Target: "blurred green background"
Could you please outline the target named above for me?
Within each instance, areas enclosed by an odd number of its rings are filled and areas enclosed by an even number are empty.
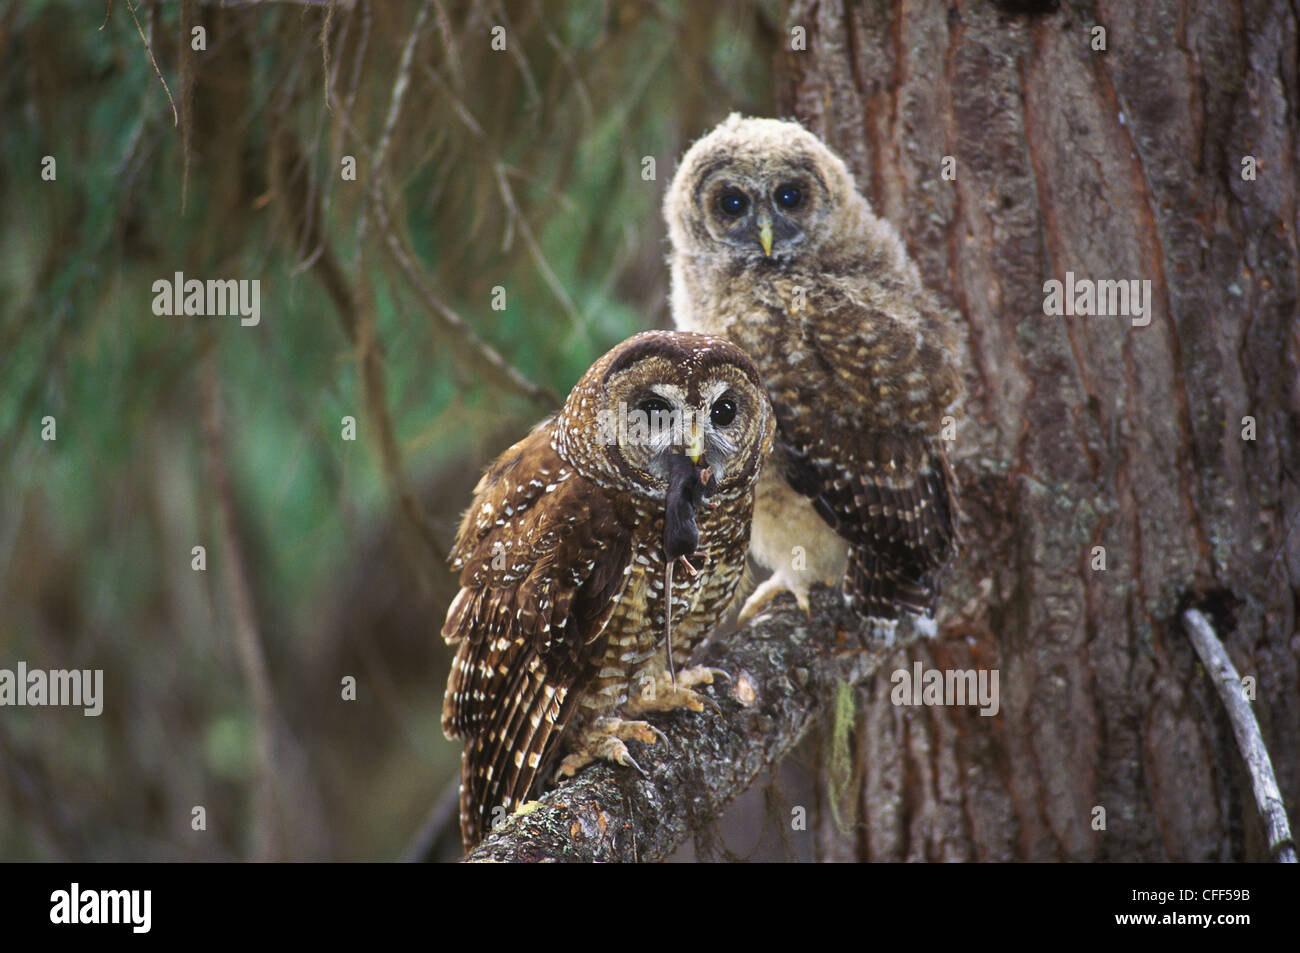
[[[443,558],[481,467],[552,408],[597,355],[635,331],[668,325],[662,193],[685,146],[732,110],[771,113],[773,57],[782,32],[780,3],[593,2],[117,3],[15,2],[1,11],[0,232],[0,667],[104,669],[105,712],[95,719],[75,709],[0,708],[0,859],[393,859],[412,849],[438,853],[421,827],[441,820],[460,749],[443,738],[438,720],[449,655],[438,634],[452,582]],[[244,328],[237,317],[155,316],[152,283],[179,270],[187,277],[260,279],[261,324]],[[57,440],[41,440],[43,417],[56,418]],[[192,569],[192,547],[206,547],[206,571]],[[343,417],[357,419],[357,440],[342,440]],[[344,677],[356,678],[356,701],[341,698]],[[491,347],[521,378],[482,357]],[[205,808],[207,830],[193,830],[194,807]],[[356,180],[341,176],[345,156],[356,158]],[[44,156],[56,160],[54,181],[41,177]],[[491,48],[495,26],[504,27],[505,51]]]

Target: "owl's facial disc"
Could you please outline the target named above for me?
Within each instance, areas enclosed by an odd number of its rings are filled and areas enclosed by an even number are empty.
[[[656,489],[667,486],[671,473],[669,459],[674,456],[684,456],[700,467],[707,465],[702,459],[707,451],[697,407],[690,399],[685,389],[677,384],[658,382],[637,390],[630,401],[620,403],[619,412],[626,423],[621,427],[617,451],[628,465]]]
[[[610,429],[606,450],[612,460],[654,494],[666,489],[671,473],[670,457],[684,457],[697,467],[709,467],[720,485],[729,474],[738,473],[746,463],[742,449],[749,428],[763,416],[764,407],[754,405],[753,388],[743,386],[741,373],[725,371],[702,381],[697,388],[661,380],[641,381],[613,381],[607,393],[611,417],[617,416],[617,429]]]
[[[800,169],[779,168],[755,177],[743,177],[729,174],[726,170],[709,178],[701,191],[705,202],[704,225],[711,239],[730,248],[747,260],[788,259],[804,250],[825,212],[824,187],[815,177]]]
[[[721,484],[744,463],[740,450],[744,434],[754,418],[762,413],[762,408],[748,406],[751,402],[742,396],[734,381],[724,377],[708,379],[701,385],[697,400],[689,401],[685,396],[674,404],[670,425],[661,430],[651,444],[647,469],[666,484],[670,476],[670,457],[683,456],[696,466],[710,468],[714,479]]]
[[[742,350],[724,339],[684,333],[647,332],[630,340],[587,373],[598,372],[597,389],[575,387],[566,404],[556,445],[564,459],[602,485],[631,485],[652,498],[663,498],[674,466],[680,472],[680,456],[692,466],[711,469],[709,478],[721,491],[753,481],[772,434],[772,413],[756,369]]]

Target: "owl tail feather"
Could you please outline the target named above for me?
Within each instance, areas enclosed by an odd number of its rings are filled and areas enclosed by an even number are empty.
[[[563,726],[560,721],[568,691],[562,687],[556,688],[547,683],[543,670],[539,667],[521,672],[512,689],[513,704],[507,706],[484,733],[476,735],[466,746],[462,761],[460,800],[462,837],[467,851],[508,817],[525,801],[538,776],[545,766]]]

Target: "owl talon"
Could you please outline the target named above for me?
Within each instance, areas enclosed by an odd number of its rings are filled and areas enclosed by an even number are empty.
[[[669,745],[669,740],[666,734],[656,727],[644,722],[648,727],[654,736],[651,740],[641,739],[646,743],[652,744],[661,741],[667,746]]]
[[[645,778],[651,777],[636,761],[627,750],[626,746],[623,742],[615,740],[616,749],[613,755],[610,759],[626,767],[632,767]]]
[[[798,606],[804,611],[807,617],[811,619],[811,610],[808,585],[795,577],[779,570],[758,586],[745,602],[738,616],[738,625],[744,625],[754,618],[763,607],[783,592],[790,592],[794,597]]]
[[[633,740],[648,744],[655,744],[661,740],[667,745],[670,739],[656,726],[644,721],[623,719],[609,716],[597,719],[579,741],[576,748],[564,758],[554,776],[554,780],[571,777],[592,762],[602,760],[633,768],[646,777],[650,776],[632,757],[624,741]]]
[[[683,687],[690,688],[700,684],[710,685],[718,677],[730,680],[730,675],[726,671],[706,666],[694,666],[683,670],[678,676],[678,684]]]
[[[723,713],[721,708],[714,699],[707,695],[695,692],[695,696],[705,704],[707,704],[717,715],[722,715]],[[692,710],[703,711],[703,705],[698,709]]]
[[[731,678],[726,672],[705,666],[694,666],[678,672],[675,685],[667,674],[661,673],[653,683],[647,683],[644,689],[628,702],[624,709],[629,714],[656,711],[669,711],[682,708],[695,712],[702,712],[707,704],[721,715],[721,709],[713,699],[706,695],[694,690],[694,686],[712,684],[716,676]]]

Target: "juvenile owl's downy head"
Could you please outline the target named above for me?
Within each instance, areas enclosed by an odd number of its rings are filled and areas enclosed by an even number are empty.
[[[770,404],[751,360],[740,348],[721,338],[684,332],[652,331],[633,336],[600,358],[574,387],[556,423],[555,451],[587,478],[606,486],[629,485],[654,498],[663,497],[669,484],[671,455],[685,456],[698,466],[709,466],[720,490],[753,486],[760,460],[769,449],[775,424]]]
[[[858,193],[848,168],[817,137],[795,122],[743,117],[735,113],[696,143],[685,154],[666,195],[664,209],[673,245],[681,253],[755,264],[766,259],[788,261],[816,254],[822,246],[844,239],[847,234],[861,234],[871,216],[869,205]]]

